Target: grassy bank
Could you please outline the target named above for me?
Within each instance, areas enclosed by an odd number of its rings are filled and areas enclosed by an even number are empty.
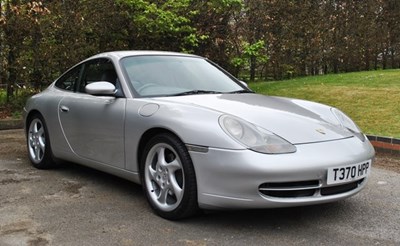
[[[275,82],[260,82],[250,84],[250,87],[256,92],[269,95],[298,98],[314,101],[337,107],[353,118],[363,131],[368,134],[393,137],[400,137],[400,69],[394,70],[386,70],[350,73],[308,77]]]

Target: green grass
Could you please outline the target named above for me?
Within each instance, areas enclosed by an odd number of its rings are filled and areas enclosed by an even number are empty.
[[[263,94],[304,99],[319,102],[339,108],[351,117],[360,127],[365,133],[374,135],[394,137],[400,137],[400,69],[394,70],[385,70],[328,75],[307,77],[275,82],[263,82],[251,83],[249,86],[256,92]]]

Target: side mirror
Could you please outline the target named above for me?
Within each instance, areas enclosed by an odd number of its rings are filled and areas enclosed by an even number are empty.
[[[94,82],[87,85],[86,84],[85,90],[88,94],[100,96],[115,96],[116,88],[112,83],[103,81],[99,81],[101,82]]]
[[[238,81],[244,86],[249,89],[248,84],[245,82],[241,80]]]

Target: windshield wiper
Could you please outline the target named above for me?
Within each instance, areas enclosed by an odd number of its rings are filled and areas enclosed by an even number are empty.
[[[221,94],[221,92],[216,91],[200,90],[193,90],[184,92],[175,94],[171,95],[173,96],[177,96],[188,95],[205,94]]]
[[[240,90],[229,92],[229,94],[236,94],[251,93],[256,93],[252,91],[247,89],[243,89],[241,90]]]

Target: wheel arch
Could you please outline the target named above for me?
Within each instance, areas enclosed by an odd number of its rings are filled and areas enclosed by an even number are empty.
[[[24,121],[26,139],[28,147],[28,153],[29,151],[29,140],[30,129],[32,122],[36,119],[38,119],[42,125],[43,129],[44,129],[45,147],[44,155],[42,161],[41,159],[39,163],[34,163],[34,162],[29,154],[29,157],[31,160],[33,166],[39,169],[49,169],[54,167],[57,165],[56,160],[54,156],[52,151],[50,142],[51,142],[46,121],[42,113],[35,109],[31,109],[26,115]]]
[[[25,132],[26,134],[29,130],[29,124],[35,115],[37,115],[41,116],[44,121],[43,115],[40,113],[41,112],[35,109],[34,109],[30,111],[29,112],[26,117],[25,120],[24,124],[25,126]]]
[[[140,164],[144,149],[148,142],[155,136],[163,133],[167,133],[171,134],[175,136],[183,142],[181,138],[175,133],[172,131],[165,128],[157,127],[149,129],[143,133],[139,141],[138,147],[137,150],[137,160],[139,171],[140,169]]]
[[[179,135],[168,129],[158,127],[149,129],[142,135],[139,141],[137,159],[138,159],[140,178],[143,190],[150,205],[155,213],[164,218],[171,220],[179,220],[196,214],[199,212],[198,201],[198,192],[196,172],[193,163],[191,156],[185,143]],[[154,183],[146,179],[145,168],[148,162],[146,159],[144,162],[144,152],[149,151],[148,144],[151,144],[151,151],[153,151],[154,144],[160,143],[160,141],[169,144],[179,156],[181,164],[179,164],[184,174],[184,186],[181,186],[183,193],[179,200],[176,196],[176,203],[173,203],[173,210],[164,210],[160,204],[160,202],[156,202],[154,196],[152,195],[155,189],[149,182]],[[165,190],[170,188],[161,188]]]

